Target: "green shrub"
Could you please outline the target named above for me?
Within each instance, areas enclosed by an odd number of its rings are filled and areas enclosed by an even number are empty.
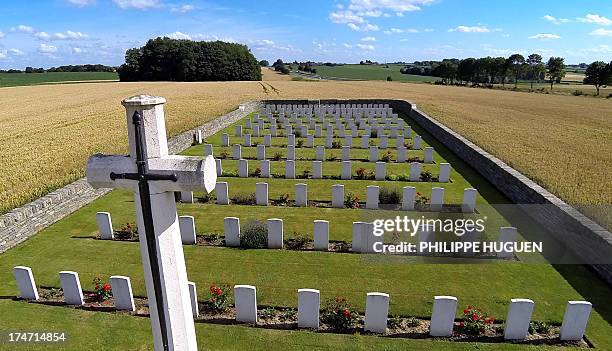
[[[358,319],[358,314],[345,298],[335,298],[335,299],[328,301],[324,309],[322,317],[322,321],[328,324],[333,330],[344,331],[352,329],[355,325]]]
[[[463,310],[463,320],[459,323],[458,327],[458,331],[463,334],[470,335],[479,336],[483,336],[488,334],[488,332],[493,331],[494,318],[488,315],[480,309],[473,306],[469,306],[469,307]]]
[[[247,222],[241,231],[240,242],[241,247],[245,248],[254,249],[262,249],[267,247],[267,239],[268,233],[267,226],[264,222],[254,220]]]
[[[386,162],[390,162],[392,158],[392,153],[389,151],[385,152],[381,158],[381,161]]]
[[[296,250],[305,249],[307,245],[310,241],[310,238],[306,234],[294,232],[293,234],[293,238],[288,241],[286,245],[287,249],[292,250]]]
[[[302,139],[298,139],[296,143],[296,147],[301,148],[303,145],[304,144],[304,140]]]
[[[356,209],[360,207],[359,201],[359,197],[349,192],[345,197],[344,206],[347,208]]]
[[[429,182],[433,180],[433,174],[429,171],[422,171],[420,175],[420,180],[424,182]]]
[[[256,195],[253,191],[253,193],[238,193],[232,200],[233,204],[246,205],[252,205],[256,204]]]
[[[398,204],[401,202],[401,198],[402,196],[401,192],[398,188],[394,188],[384,187],[384,186],[380,188],[379,197],[379,202],[382,204]]]
[[[272,160],[277,161],[281,160],[282,158],[282,154],[279,152],[277,152],[273,155]]]
[[[531,321],[529,325],[529,333],[534,334],[534,333],[543,334],[547,334],[550,332],[551,326],[544,322],[532,321]]]

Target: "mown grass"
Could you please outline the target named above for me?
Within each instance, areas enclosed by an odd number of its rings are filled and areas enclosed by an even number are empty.
[[[24,86],[56,83],[65,82],[94,81],[106,80],[113,81],[118,80],[118,74],[114,72],[47,72],[43,73],[0,73],[0,87]]]
[[[314,66],[317,70],[316,74],[326,78],[344,78],[360,80],[379,80],[386,81],[389,76],[391,77],[393,81],[418,83],[425,82],[435,82],[438,78],[429,76],[425,76],[402,74],[399,70],[405,66],[392,64],[386,65],[371,65],[345,64],[347,65],[333,66],[324,66],[326,65]]]

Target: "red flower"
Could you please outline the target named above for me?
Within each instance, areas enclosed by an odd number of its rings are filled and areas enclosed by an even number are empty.
[[[468,309],[470,309],[470,310],[475,308],[473,307],[475,306],[470,305],[469,307],[468,305]]]
[[[459,323],[459,328],[464,328],[464,323],[462,322]]]
[[[350,315],[350,311],[348,309],[344,309],[343,312],[343,316],[348,318]]]
[[[466,309],[464,309],[463,312],[464,314],[468,314],[469,311]]]
[[[472,318],[473,321],[477,321],[478,320],[478,316],[477,315],[473,315]]]
[[[111,286],[107,283],[103,286],[104,291],[109,291],[111,290]]]
[[[222,290],[219,288],[217,288],[216,293],[217,296],[220,296],[222,294]]]
[[[214,285],[211,285],[210,288],[211,293],[215,293],[214,292],[216,288]]]
[[[212,298],[211,296],[211,301],[214,302],[215,302],[216,298],[213,296]]]

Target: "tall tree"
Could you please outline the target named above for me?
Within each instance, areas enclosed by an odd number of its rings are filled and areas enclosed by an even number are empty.
[[[597,91],[597,95],[601,94],[600,93],[600,87],[605,86],[612,83],[612,61],[609,65],[602,61],[597,61],[590,64],[587,68],[585,73],[584,84],[594,85]]]
[[[565,76],[566,72],[565,69],[564,58],[560,57],[550,57],[546,65],[547,75],[550,80],[551,87],[551,91],[555,82],[560,82]]]
[[[515,90],[517,87],[517,83],[519,75],[520,75],[524,68],[525,59],[524,58],[521,54],[512,54],[507,60],[507,62],[509,69],[512,73],[514,77],[515,86]]]
[[[547,71],[542,61],[541,55],[534,53],[529,55],[526,61],[527,65],[528,65],[529,75],[531,90],[533,90],[533,83],[536,78],[539,82],[541,75]]]
[[[508,67],[506,63],[506,59],[503,57],[497,57],[492,60],[491,66],[491,70],[493,82],[495,82],[496,77],[502,85],[505,85],[506,76],[507,76]]]
[[[474,78],[476,74],[476,59],[472,58],[468,58],[461,60],[457,68],[457,78],[462,81],[469,82],[474,82]]]

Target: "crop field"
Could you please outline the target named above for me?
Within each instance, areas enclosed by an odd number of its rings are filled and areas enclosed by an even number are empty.
[[[405,82],[412,82],[416,83],[423,82],[432,82],[439,79],[435,77],[414,75],[409,75],[400,73],[400,69],[404,67],[404,65],[391,64],[387,65],[371,65],[347,64],[346,65],[334,66],[327,66],[323,65],[313,67],[317,69],[317,75],[324,77],[345,78],[359,80],[381,80],[385,81],[389,75],[394,81]]]
[[[97,81],[117,81],[118,77],[117,73],[111,72],[47,72],[43,73],[0,73],[0,87],[24,86],[31,85],[50,84],[70,82]]]
[[[167,98],[166,115],[169,134],[173,135],[198,125],[237,107],[240,102],[257,99],[275,98],[398,98],[413,101],[423,110],[522,172],[555,194],[575,205],[603,205],[612,203],[612,179],[604,174],[612,162],[612,119],[610,115],[612,101],[594,98],[427,85],[378,82],[305,82],[280,81],[276,82],[146,83],[99,83],[0,88],[0,143],[0,156],[4,161],[0,167],[0,212],[5,212],[82,176],[86,159],[95,152],[116,153],[126,151],[124,111],[120,103],[122,98],[140,93],[161,95]]]

